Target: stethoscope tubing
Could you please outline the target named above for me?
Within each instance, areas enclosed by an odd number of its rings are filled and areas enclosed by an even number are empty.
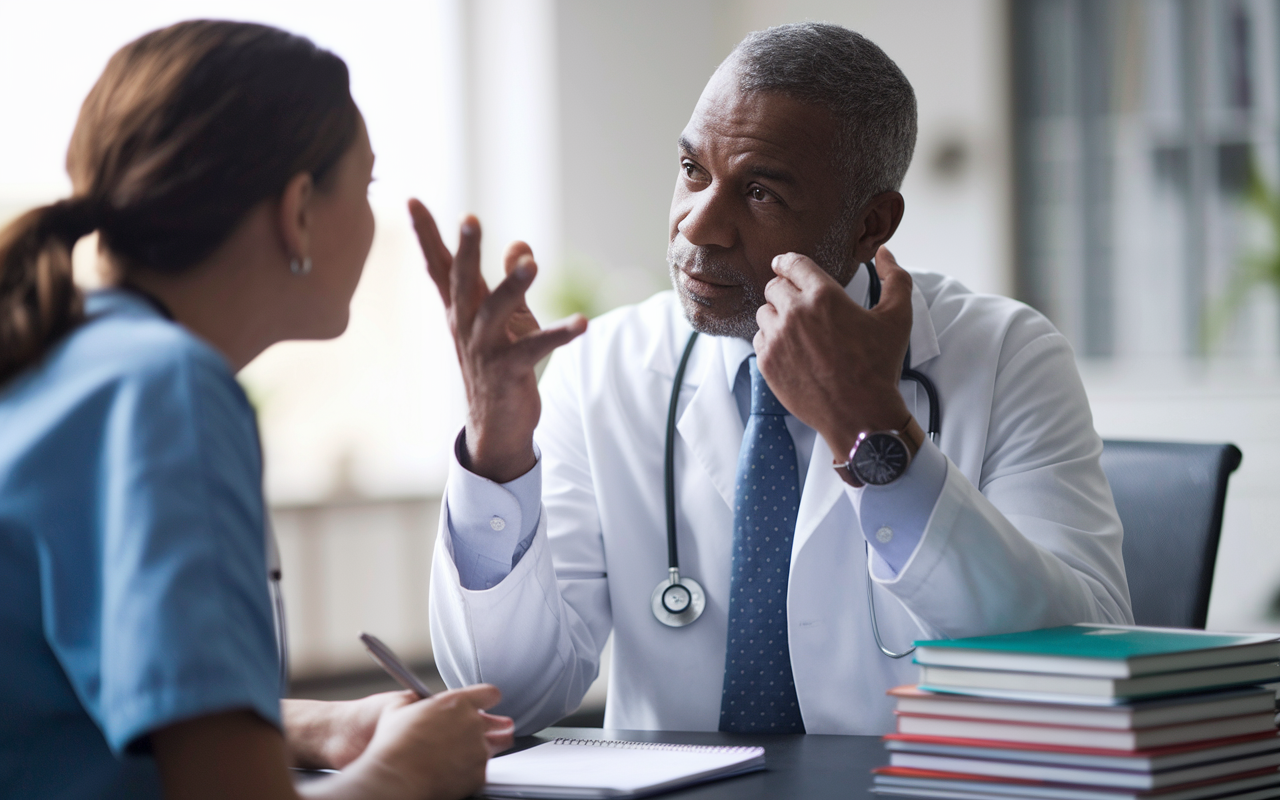
[[[664,462],[664,482],[668,547],[669,570],[678,570],[678,555],[676,535],[676,513],[674,463],[674,452],[678,402],[684,375],[699,332],[695,330],[689,337],[676,370],[669,404],[666,431]]]

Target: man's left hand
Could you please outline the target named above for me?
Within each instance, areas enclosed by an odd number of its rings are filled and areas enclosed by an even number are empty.
[[[912,325],[912,281],[885,246],[878,249],[875,266],[882,283],[880,302],[872,309],[865,309],[846,294],[845,289],[811,259],[793,252],[778,256],[772,261],[776,276],[765,288],[766,303],[757,311],[758,332],[753,340],[759,368],[777,398],[792,414],[820,433],[838,458],[846,457],[862,432],[901,428],[910,416],[898,388]]]

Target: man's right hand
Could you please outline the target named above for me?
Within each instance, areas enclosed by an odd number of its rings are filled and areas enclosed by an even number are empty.
[[[586,331],[586,320],[580,314],[546,330],[541,330],[525,302],[525,294],[538,271],[529,245],[517,241],[508,247],[504,260],[506,278],[491,292],[480,271],[480,222],[472,215],[462,220],[457,254],[451,253],[443,242],[431,213],[416,198],[409,201],[409,209],[430,275],[442,297],[457,351],[468,400],[465,467],[476,474],[502,484],[527,473],[536,463],[532,435],[540,417],[540,400],[534,368],[539,361],[558,347]]]

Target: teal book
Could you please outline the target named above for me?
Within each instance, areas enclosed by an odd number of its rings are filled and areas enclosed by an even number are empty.
[[[1280,661],[1280,635],[1267,633],[1225,633],[1199,630],[1092,624],[1081,624],[1015,633],[946,640],[918,641],[914,660],[921,666],[1123,679],[1165,673]]]

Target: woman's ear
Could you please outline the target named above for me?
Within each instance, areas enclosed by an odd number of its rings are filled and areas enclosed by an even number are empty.
[[[285,252],[290,259],[305,259],[311,255],[311,241],[314,223],[314,216],[312,207],[315,194],[314,182],[310,173],[303,172],[296,175],[288,182],[280,198],[278,222],[279,232]]]

